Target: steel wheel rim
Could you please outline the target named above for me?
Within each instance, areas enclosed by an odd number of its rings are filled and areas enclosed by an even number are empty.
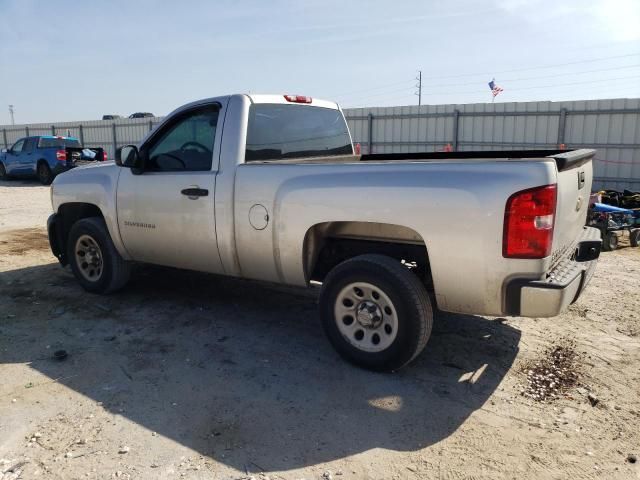
[[[380,288],[365,282],[353,282],[341,289],[336,298],[334,309],[334,319],[341,334],[351,345],[362,351],[375,353],[387,349],[393,342],[397,336],[398,324],[397,312],[389,296]]]
[[[85,234],[80,236],[76,242],[75,251],[76,264],[81,275],[87,280],[91,282],[96,282],[101,278],[103,271],[103,256],[100,248],[98,244],[91,236]]]

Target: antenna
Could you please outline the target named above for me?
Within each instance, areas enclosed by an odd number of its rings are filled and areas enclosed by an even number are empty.
[[[14,125],[15,125],[14,116],[14,105],[10,104],[9,106],[8,104],[9,110],[9,111],[11,119],[11,124]]]
[[[419,70],[418,75],[415,80],[418,82],[415,86],[417,88],[417,92],[414,94],[418,96],[418,103],[419,107],[421,105],[422,89],[422,72],[423,71]]]

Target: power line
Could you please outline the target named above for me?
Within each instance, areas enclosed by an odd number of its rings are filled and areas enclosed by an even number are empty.
[[[491,75],[502,73],[506,73],[531,70],[551,68],[587,63],[592,63],[600,61],[621,58],[625,58],[637,56],[640,56],[640,51],[635,53],[615,56],[597,58],[571,62],[566,62],[559,64],[550,64],[546,65],[506,70],[490,72],[461,74],[444,76],[438,76],[428,77],[434,79],[468,77],[468,76]]]
[[[606,79],[586,81],[582,82],[574,82],[561,84],[551,85],[544,85],[529,87],[515,89],[515,91],[528,90],[542,88],[553,88],[563,86],[567,86],[587,84],[603,82],[607,82],[619,80],[631,79],[640,78],[640,75],[634,75],[636,76],[619,77]]]
[[[559,67],[588,63],[621,58],[626,58],[640,56],[640,52],[637,53],[588,59],[578,61],[561,63],[515,69],[503,70],[489,73],[484,72],[439,76],[430,76],[427,80],[465,77],[497,74]],[[351,94],[366,93],[400,85],[406,85],[409,81],[403,81],[374,87],[336,94],[332,95],[332,98],[340,99],[349,96],[348,100],[355,98],[371,98],[367,96],[356,95],[355,97],[350,97]],[[632,66],[624,66],[620,67],[613,67],[588,71],[563,74],[557,74],[544,76],[504,80],[502,81],[519,81],[529,79],[534,79],[552,77],[556,77],[581,73],[588,73],[626,68],[632,68]],[[432,85],[432,87],[447,86],[445,87],[456,86],[471,85],[476,82],[471,82],[467,83],[442,85]],[[381,92],[381,94],[392,93],[399,91],[397,90]]]
[[[512,89],[507,89],[507,92],[545,88],[555,88],[559,87],[598,83],[640,78],[637,74],[633,76],[621,77],[586,81],[582,82],[573,82],[550,85],[538,85],[531,87],[527,87]],[[463,91],[453,92],[455,91],[444,92],[422,93],[423,96],[452,95],[467,95],[483,93],[484,90],[474,90],[472,91]],[[408,89],[402,89],[394,91],[381,93],[379,94],[362,97],[354,97],[359,102],[371,98],[389,95],[389,94],[398,92],[407,91],[407,95],[409,95]]]
[[[640,78],[640,75],[636,75],[634,76],[620,77],[604,79],[586,81],[582,82],[574,82],[557,84],[543,85],[539,85],[530,87],[526,87],[513,89],[507,89],[507,91],[516,91],[536,89],[543,88],[554,88],[563,86],[567,86],[587,84],[603,82],[607,82],[619,80],[629,79]],[[469,94],[480,93],[480,90],[473,90],[475,91],[457,92],[438,92],[423,94],[426,95],[450,95]]]
[[[640,64],[633,64],[635,65],[630,65],[611,68],[590,70],[557,74],[528,77],[524,77],[512,79],[500,79],[500,83],[510,82],[514,82],[538,79],[542,79],[559,77],[571,75],[577,75],[581,74],[619,70],[640,67]],[[428,85],[426,86],[432,88],[441,87],[477,85],[478,81],[473,82],[468,82],[453,84],[448,84]]]
[[[582,82],[575,82],[552,85],[543,85],[534,87],[517,89],[509,89],[506,91],[533,90],[531,89],[545,88],[562,87],[573,86],[579,84],[591,84],[605,82],[619,82],[624,83],[625,80],[634,80],[640,77],[640,76],[630,76],[626,77],[622,77],[599,80],[595,80]],[[469,95],[478,95],[483,93],[485,91],[477,90],[472,91],[460,92],[447,92],[425,93],[423,95],[433,96],[434,95],[452,96]],[[381,99],[380,102],[391,102],[403,100],[406,100],[408,105],[410,103],[409,98],[409,92],[406,96]],[[343,108],[368,108],[372,106],[370,105],[348,106],[348,104]],[[630,86],[636,85],[638,83],[636,82]]]

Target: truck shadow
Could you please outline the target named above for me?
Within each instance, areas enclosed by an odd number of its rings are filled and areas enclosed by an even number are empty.
[[[339,359],[323,336],[316,311],[314,292],[155,267],[140,267],[125,291],[107,298],[83,293],[68,271],[52,264],[0,273],[0,300],[8,317],[0,322],[0,338],[4,338],[0,362],[28,362],[33,369],[102,404],[104,408],[238,470],[286,470],[314,465],[377,448],[405,451],[417,450],[445,439],[490,398],[508,371],[517,354],[521,332],[503,323],[469,315],[440,314],[425,352],[409,367],[395,374],[376,374],[356,368]],[[55,362],[49,352],[63,348],[70,354],[65,361]]]
[[[10,178],[12,179],[0,180],[0,187],[9,187],[13,188],[26,187],[44,187],[42,183],[41,183],[35,178]]]

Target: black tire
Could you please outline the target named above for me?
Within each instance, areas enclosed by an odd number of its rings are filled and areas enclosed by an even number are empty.
[[[630,235],[629,237],[630,241],[630,245],[633,247],[638,247],[640,243],[640,229],[634,229],[630,231]]]
[[[9,177],[6,172],[6,169],[3,163],[0,163],[0,180],[8,180],[9,178]]]
[[[48,165],[44,162],[40,162],[37,166],[37,176],[39,181],[44,185],[50,185],[53,180],[53,175]]]
[[[606,251],[612,251],[618,248],[618,237],[615,232],[607,232],[603,237],[603,250]]]
[[[395,259],[383,255],[367,254],[346,260],[330,271],[324,281],[320,297],[320,309],[322,326],[330,342],[341,356],[351,363],[370,370],[379,371],[394,371],[406,365],[420,353],[426,345],[432,329],[433,315],[430,299],[424,286],[417,276]],[[363,283],[372,285],[391,301],[395,310],[397,331],[392,342],[381,351],[366,351],[355,346],[357,330],[369,329],[369,334],[379,330],[371,330],[371,327],[361,327],[360,318],[357,312],[361,304],[353,307],[355,317],[351,320],[355,326],[354,340],[349,340],[338,325],[344,319],[336,318],[335,310],[340,307],[337,303],[341,292],[345,292],[353,283]],[[382,323],[386,321],[384,312]]]
[[[125,286],[130,276],[131,264],[123,259],[115,248],[103,219],[98,217],[91,217],[78,220],[71,228],[67,242],[67,257],[74,275],[82,287],[87,291],[94,293],[107,294],[118,290]],[[83,267],[79,265],[76,253],[76,246],[81,236],[88,236],[98,245],[100,253],[101,263],[100,273],[95,280],[91,280],[82,273]]]

